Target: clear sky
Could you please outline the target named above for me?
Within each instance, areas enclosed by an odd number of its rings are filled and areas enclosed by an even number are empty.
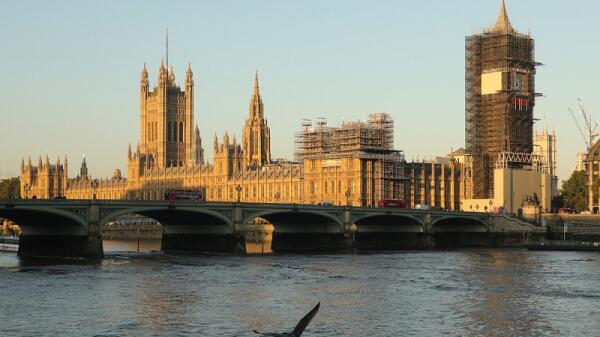
[[[212,160],[212,137],[216,131],[221,138],[225,130],[240,136],[251,94],[254,71],[258,69],[265,111],[271,131],[273,157],[293,158],[293,135],[304,118],[328,117],[330,125],[365,118],[372,112],[389,112],[395,120],[395,146],[405,151],[408,160],[434,157],[464,146],[464,37],[495,23],[499,5],[497,0],[356,1],[352,0],[307,1],[230,1],[4,1],[0,13],[0,66],[0,176],[18,176],[20,157],[49,155],[51,160],[68,155],[70,176],[76,175],[84,152],[92,176],[109,177],[116,167],[126,172],[126,145],[138,142],[139,78],[144,61],[148,65],[150,80],[154,84],[164,49],[165,27],[169,27],[170,59],[179,83],[185,78],[185,66],[191,61],[196,86],[195,116],[208,158]],[[535,115],[540,119],[536,127],[557,128],[560,179],[568,178],[577,152],[586,149],[568,111],[581,96],[588,110],[600,118],[600,26],[598,1],[506,0],[513,27],[526,34],[530,30],[536,41],[536,58],[546,65],[538,69],[537,90],[546,96],[537,100]]]

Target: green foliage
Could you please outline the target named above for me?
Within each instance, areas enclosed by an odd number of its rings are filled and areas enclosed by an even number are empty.
[[[564,207],[570,208],[574,208],[579,212],[588,210],[588,179],[586,171],[575,171],[569,179],[563,182],[561,195]],[[600,181],[597,177],[593,183],[593,190],[597,191],[600,185]]]
[[[0,199],[11,199],[20,198],[20,183],[19,178],[12,178],[8,179],[4,179],[0,181]]]

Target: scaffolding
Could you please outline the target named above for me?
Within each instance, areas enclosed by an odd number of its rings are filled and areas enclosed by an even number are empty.
[[[533,150],[533,110],[535,103],[535,78],[536,66],[540,64],[534,61],[534,42],[531,36],[518,33],[513,30],[502,30],[492,29],[479,34],[468,36],[465,43],[465,138],[466,152],[470,157],[470,173],[466,178],[468,198],[493,198],[493,171],[499,154],[503,152],[530,154]]]
[[[333,157],[353,157],[373,156],[377,152],[384,156],[398,156],[399,151],[394,151],[394,122],[390,115],[385,113],[376,113],[370,115],[367,122],[358,122],[344,123],[338,127],[329,127],[326,118],[318,118],[314,124],[309,120],[303,120],[301,130],[295,134],[295,158],[299,161],[306,159],[323,159]]]

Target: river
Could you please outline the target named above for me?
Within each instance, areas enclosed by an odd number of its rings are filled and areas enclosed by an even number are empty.
[[[159,245],[157,241],[141,242],[139,254],[136,242],[105,242],[106,258],[97,262],[69,261],[20,261],[14,253],[0,253],[0,336],[253,336],[252,329],[271,331],[291,330],[299,319],[319,301],[322,307],[302,336],[357,336],[600,336],[600,254],[587,252],[532,252],[516,249],[497,249],[406,252],[351,255],[261,255],[239,256],[213,255],[189,256],[164,255],[156,251]]]

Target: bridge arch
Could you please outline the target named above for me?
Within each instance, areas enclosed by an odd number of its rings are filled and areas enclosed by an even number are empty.
[[[431,231],[435,233],[450,232],[476,232],[481,233],[489,231],[487,225],[484,221],[479,218],[475,217],[463,216],[444,216],[432,222]]]
[[[135,207],[114,211],[104,216],[100,221],[100,225],[103,226],[110,220],[126,214],[137,214],[149,217],[160,222],[163,226],[176,225],[192,225],[201,226],[207,224],[225,226],[232,230],[233,228],[233,220],[221,213],[203,208],[176,207],[162,206],[149,206],[147,207]]]
[[[416,217],[409,214],[404,214],[389,212],[384,213],[378,212],[357,217],[353,219],[352,232],[355,239],[355,248],[362,250],[386,250],[409,249],[417,249],[423,246],[424,234],[425,230],[423,222]]]
[[[334,214],[325,211],[301,209],[293,208],[295,209],[276,209],[261,211],[250,212],[243,220],[244,225],[248,224],[254,219],[263,219],[272,224],[273,228],[271,243],[271,250],[277,252],[327,251],[336,251],[342,249],[346,249],[346,244],[343,225],[341,219]]]
[[[6,207],[0,207],[0,217],[10,220],[17,224],[21,229],[23,234],[26,235],[34,233],[39,234],[39,233],[57,235],[86,235],[88,231],[88,224],[86,219],[70,211],[48,207],[49,208],[39,207],[34,209],[27,207]]]
[[[424,232],[424,225],[422,221],[416,217],[408,214],[402,214],[387,213],[383,214],[370,214],[361,216],[354,219],[353,222],[359,232],[362,230],[368,230],[368,229],[381,231],[392,232],[409,232],[413,233]]]
[[[242,221],[243,224],[247,224],[251,221],[257,218],[261,218],[266,220],[273,224],[276,230],[283,231],[292,227],[294,231],[307,232],[315,231],[320,232],[339,233],[343,232],[343,225],[340,219],[336,216],[327,212],[316,211],[312,210],[299,210],[295,209],[291,210],[277,209],[276,210],[260,211],[255,212],[245,217]]]

